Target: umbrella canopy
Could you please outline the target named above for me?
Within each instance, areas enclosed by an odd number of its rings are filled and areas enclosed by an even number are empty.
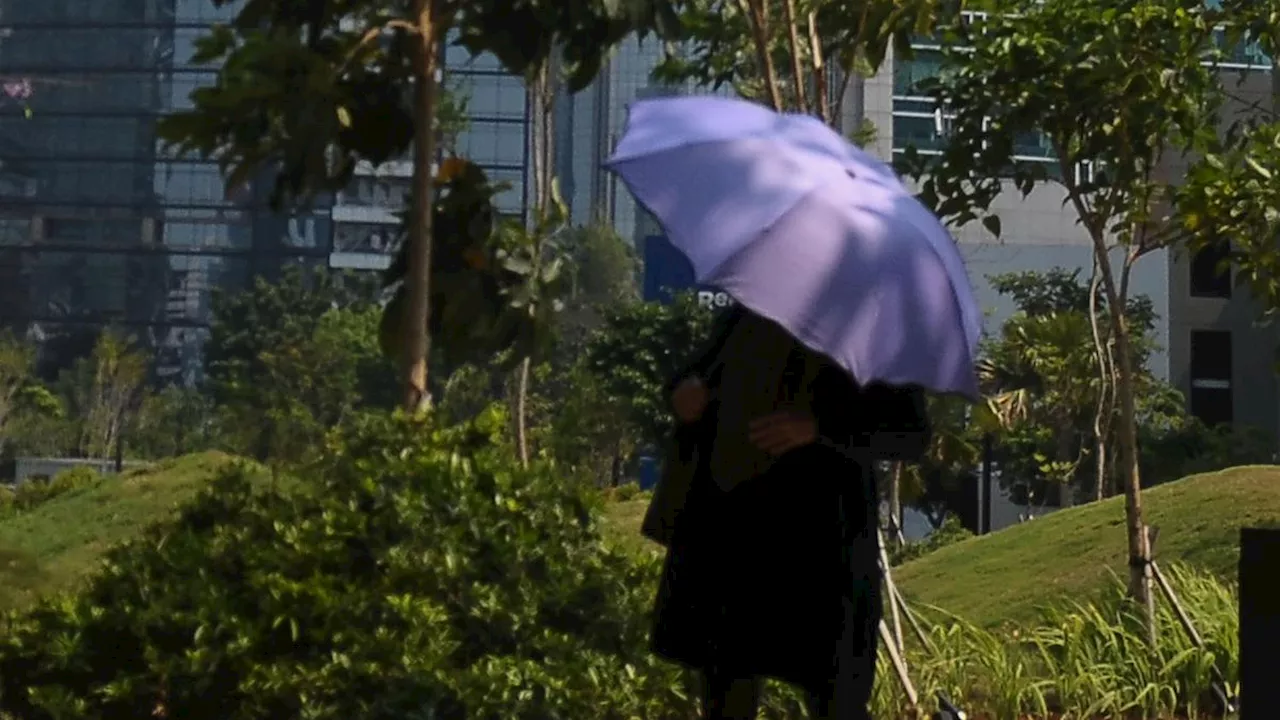
[[[844,139],[814,117],[776,112],[747,101],[715,97],[679,97],[638,101],[631,106],[626,131],[606,166],[620,176],[639,202],[658,219],[672,244],[689,258],[698,282],[719,287],[755,312],[782,325],[801,342],[837,361],[862,384],[918,385],[937,392],[979,397],[974,365],[982,319],[964,265],[949,231],[910,193],[890,167]]]

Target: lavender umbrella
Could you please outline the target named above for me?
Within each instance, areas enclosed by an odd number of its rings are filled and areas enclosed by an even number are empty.
[[[982,321],[962,260],[948,231],[904,186],[890,167],[851,144],[814,117],[774,112],[751,102],[717,97],[680,97],[638,101],[631,106],[626,131],[606,167],[618,174],[637,199],[663,226],[671,243],[690,259],[698,282],[719,287],[751,310],[782,325],[798,340],[838,362],[863,384],[918,385],[937,392],[979,397],[974,364]]]

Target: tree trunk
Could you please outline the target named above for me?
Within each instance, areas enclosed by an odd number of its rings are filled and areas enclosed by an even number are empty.
[[[403,405],[409,412],[417,412],[429,406],[427,359],[430,343],[428,327],[430,308],[430,284],[434,198],[435,124],[437,85],[436,0],[412,0],[413,19],[417,29],[414,58],[414,124],[413,183],[411,191],[411,213],[408,219],[408,266],[405,281],[406,303],[402,367]]]
[[[529,78],[530,129],[529,141],[534,207],[525,225],[534,232],[551,207],[554,151],[552,130],[554,105],[553,61],[549,58],[537,68]],[[517,376],[513,410],[517,449],[522,465],[528,467],[531,456],[528,437],[528,400],[531,378],[531,357],[524,357],[520,363]],[[534,278],[539,277],[543,238],[533,238],[538,245],[535,250],[534,261],[535,267]]]
[[[901,487],[904,468],[904,462],[894,462],[891,477],[889,496],[889,512],[893,535],[898,545],[902,545],[905,539],[902,528],[902,516]]]
[[[1154,641],[1155,619],[1151,612],[1151,583],[1146,568],[1150,555],[1142,513],[1140,475],[1137,452],[1136,419],[1131,345],[1123,293],[1118,291],[1105,234],[1106,229],[1102,222],[1088,222],[1092,216],[1075,190],[1068,187],[1071,202],[1090,233],[1095,257],[1107,301],[1112,333],[1117,354],[1115,392],[1119,402],[1119,422],[1117,428],[1117,459],[1125,496],[1127,541],[1129,558],[1129,596],[1143,608],[1149,639]]]
[[[1126,521],[1129,555],[1129,595],[1148,612],[1151,598],[1150,576],[1145,568],[1151,557],[1143,519],[1141,499],[1140,468],[1138,464],[1134,376],[1130,335],[1123,299],[1116,290],[1107,248],[1095,237],[1095,246],[1107,296],[1117,358],[1116,390],[1120,407],[1117,442],[1119,467],[1125,496]],[[1148,613],[1146,619],[1149,639],[1154,640],[1154,618]]]
[[[1111,400],[1114,389],[1113,363],[1109,362],[1108,343],[1104,342],[1099,326],[1097,301],[1100,288],[1100,281],[1098,263],[1094,262],[1093,275],[1090,284],[1090,296],[1088,308],[1091,330],[1098,362],[1099,380],[1099,389],[1093,424],[1096,480],[1095,481],[1095,500],[1102,500],[1105,496],[1108,482],[1107,465],[1108,442],[1113,408]]]
[[[519,456],[522,466],[528,467],[530,462],[530,454],[527,427],[527,407],[530,379],[531,359],[527,357],[521,361],[518,371],[515,404],[515,424],[517,445]]]

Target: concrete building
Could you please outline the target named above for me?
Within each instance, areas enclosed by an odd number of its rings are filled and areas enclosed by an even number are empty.
[[[1194,256],[1176,253],[1169,264],[1170,343],[1171,381],[1186,395],[1191,412],[1208,422],[1233,423],[1258,427],[1280,438],[1280,388],[1276,375],[1277,349],[1280,345],[1280,328],[1259,323],[1260,309],[1244,288],[1235,287],[1232,272],[1219,273],[1220,263],[1226,258],[1228,237],[1222,247],[1207,249]],[[1230,122],[1244,114],[1262,112],[1280,96],[1280,78],[1275,77],[1270,61],[1259,53],[1241,53],[1231,71],[1234,96],[1223,120]],[[1185,161],[1175,160],[1165,169],[1169,178],[1184,176]]]

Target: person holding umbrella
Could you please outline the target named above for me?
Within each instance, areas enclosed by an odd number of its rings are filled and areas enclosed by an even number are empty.
[[[852,146],[812,117],[779,114],[752,103],[722,98],[689,97],[642,101],[632,106],[628,126],[609,165],[666,230],[670,241],[689,258],[699,282],[721,288],[737,301],[705,351],[667,388],[678,424],[674,446],[643,530],[668,547],[651,640],[655,653],[701,671],[704,717],[749,720],[757,715],[761,678],[777,678],[805,689],[812,717],[828,720],[866,720],[875,673],[878,628],[881,614],[877,495],[872,468],[878,459],[909,460],[922,454],[929,441],[925,391],[978,396],[974,366],[980,319],[961,260],[947,231],[909,193],[890,168]]]

